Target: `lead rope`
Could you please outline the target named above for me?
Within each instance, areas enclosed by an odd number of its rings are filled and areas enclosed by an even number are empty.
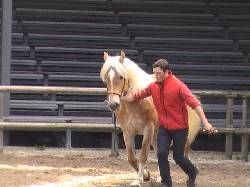
[[[115,113],[109,108],[107,104],[108,104],[108,102],[106,99],[104,102],[109,110],[111,111],[112,115],[112,122],[114,125],[114,138],[112,138],[113,140],[112,144],[113,146],[111,152],[111,156],[119,156],[118,148],[116,151],[117,134],[117,130],[116,117]],[[119,144],[117,146],[119,149]]]
[[[114,112],[112,112],[112,119],[114,126],[114,131],[113,146],[111,156],[119,156],[119,152],[118,151],[119,147],[119,143],[117,141],[117,127],[116,120],[116,116]],[[116,148],[117,145],[117,150]]]

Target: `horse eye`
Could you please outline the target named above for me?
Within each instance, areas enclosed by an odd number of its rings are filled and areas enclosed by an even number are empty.
[[[123,78],[124,77],[120,76],[119,79],[122,80]]]

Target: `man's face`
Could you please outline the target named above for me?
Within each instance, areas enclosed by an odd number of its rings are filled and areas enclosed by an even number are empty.
[[[156,80],[156,82],[163,82],[164,81],[166,76],[167,76],[167,70],[165,73],[161,68],[157,67],[155,68],[153,68],[153,72],[155,76]]]

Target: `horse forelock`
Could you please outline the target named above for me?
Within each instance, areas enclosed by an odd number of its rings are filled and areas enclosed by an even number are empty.
[[[126,79],[128,79],[127,73],[125,68],[124,67],[120,62],[119,64],[119,56],[115,57],[108,57],[110,58],[106,61],[105,62],[101,70],[100,75],[102,80],[105,81],[107,74],[110,70],[111,69],[112,69],[120,75]]]

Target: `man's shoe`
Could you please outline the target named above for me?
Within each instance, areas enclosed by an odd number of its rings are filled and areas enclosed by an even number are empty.
[[[199,170],[195,165],[196,177],[199,175]]]
[[[196,174],[194,179],[189,178],[186,183],[187,185],[187,187],[195,187],[196,181],[196,177],[198,176],[199,172],[198,168],[196,166],[195,169]]]
[[[162,183],[160,186],[161,187],[172,187],[172,185],[170,185]]]
[[[187,185],[187,187],[195,187],[195,179],[188,179],[186,183]]]

